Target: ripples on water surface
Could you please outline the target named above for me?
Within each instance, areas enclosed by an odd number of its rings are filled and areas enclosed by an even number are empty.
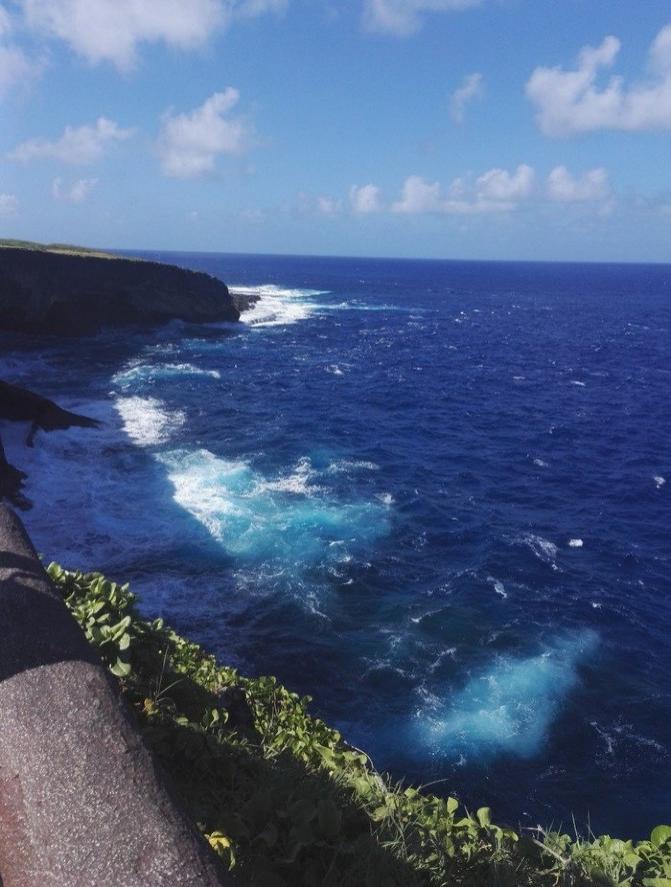
[[[26,522],[45,557],[131,581],[148,613],[160,614],[248,673],[270,673],[315,699],[315,709],[393,773],[461,796],[470,805],[491,804],[499,818],[529,824],[591,819],[593,829],[641,836],[671,811],[671,594],[670,491],[671,271],[665,267],[590,266],[376,261],[167,254],[164,258],[213,273],[262,299],[240,327],[173,324],[149,334],[107,334],[74,344],[3,340],[2,374],[103,419],[104,429],[41,435],[35,451],[19,450],[19,430],[4,431],[12,457],[30,472],[29,492],[37,503]]]

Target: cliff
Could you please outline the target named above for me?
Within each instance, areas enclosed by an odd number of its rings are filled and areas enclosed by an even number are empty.
[[[130,325],[153,326],[175,319],[193,322],[238,321],[239,313],[224,283],[206,274],[159,263],[115,257],[109,254],[62,246],[46,247],[8,241],[0,244],[0,329],[12,331],[73,335],[95,332],[104,327]]]

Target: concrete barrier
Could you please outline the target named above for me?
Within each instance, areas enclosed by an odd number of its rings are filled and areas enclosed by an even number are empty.
[[[233,883],[181,808],[140,737],[123,700],[46,575],[18,517],[8,507],[0,504],[0,871],[3,887],[184,887]]]

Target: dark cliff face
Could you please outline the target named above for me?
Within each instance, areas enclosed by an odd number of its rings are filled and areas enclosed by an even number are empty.
[[[190,271],[170,265],[119,258],[102,258],[23,249],[1,248],[0,253],[0,329],[30,332],[73,335],[94,332],[106,326],[138,325],[149,326],[177,319],[193,322],[238,321],[239,313],[224,283],[203,273]]]

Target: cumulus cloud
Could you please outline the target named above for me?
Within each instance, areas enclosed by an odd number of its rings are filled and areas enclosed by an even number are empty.
[[[164,116],[157,146],[163,172],[166,176],[181,178],[193,178],[213,172],[219,155],[239,155],[249,147],[252,135],[251,130],[244,120],[230,116],[230,112],[238,104],[240,96],[237,89],[229,87],[225,91],[215,93],[193,111],[175,115],[169,113]]]
[[[138,46],[143,43],[163,43],[169,46],[185,50],[196,48],[205,44],[216,30],[225,28],[234,18],[255,16],[268,12],[280,12],[286,5],[287,0],[161,0],[155,3],[148,0],[16,0],[23,12],[25,22],[31,28],[48,36],[62,40],[74,51],[92,63],[110,62],[123,70],[131,69],[137,61]]]
[[[60,177],[56,177],[52,183],[52,195],[54,199],[77,204],[85,201],[98,182],[98,178],[80,179],[66,185]]]
[[[11,194],[0,193],[0,216],[7,216],[12,215],[18,210],[18,200],[16,196]]]
[[[580,202],[605,200],[611,196],[611,191],[607,171],[603,168],[597,168],[590,170],[579,176],[573,176],[565,166],[557,166],[550,173],[547,180],[547,192],[550,199],[559,202]]]
[[[418,175],[409,176],[404,182],[400,199],[391,206],[394,213],[412,214],[430,213],[437,214],[472,215],[498,213],[513,210],[517,207],[519,201],[528,198],[533,192],[535,177],[534,169],[522,163],[514,173],[498,168],[490,170],[477,178],[474,186],[469,184],[462,178],[454,179],[446,192],[439,182],[428,182]]]
[[[39,74],[40,66],[33,63],[20,48],[10,45],[6,46],[0,45],[0,99],[4,98],[7,94],[15,88],[22,85]]]
[[[465,109],[468,104],[474,100],[481,97],[483,93],[483,74],[476,72],[465,77],[461,85],[452,94],[450,100],[450,109],[453,120],[460,124],[463,122]]]
[[[529,196],[533,190],[535,175],[533,168],[525,164],[520,164],[515,172],[511,173],[503,169],[497,168],[490,170],[479,177],[476,182],[477,195],[484,200],[500,200],[507,201],[523,199]]]
[[[363,186],[353,185],[350,190],[349,195],[351,209],[356,214],[370,214],[379,212],[383,209],[380,188],[371,183]]]
[[[25,85],[39,75],[42,67],[41,63],[31,60],[21,48],[9,42],[13,27],[13,22],[8,12],[4,7],[0,5],[0,101],[14,89]]]
[[[542,132],[550,137],[561,137],[604,129],[633,131],[671,128],[671,25],[667,25],[657,35],[649,51],[648,78],[628,86],[622,76],[610,76],[601,87],[597,82],[600,71],[613,67],[621,47],[620,41],[614,36],[607,36],[598,47],[586,46],[580,53],[576,68],[569,70],[558,67],[537,67],[526,84],[526,95],[537,108],[537,122]]]
[[[364,25],[369,30],[400,36],[405,36],[416,32],[421,26],[425,13],[438,12],[458,11],[477,6],[481,4],[484,0],[364,0]]]
[[[104,117],[99,117],[95,124],[77,127],[67,126],[59,139],[51,141],[40,138],[31,139],[19,144],[9,156],[11,159],[26,163],[36,159],[51,159],[74,165],[89,165],[99,160],[111,145],[127,140],[133,133],[133,129],[123,129],[115,122]]]
[[[327,216],[333,216],[338,214],[342,208],[342,204],[340,200],[327,196],[317,196],[315,204],[317,211],[321,214]]]

